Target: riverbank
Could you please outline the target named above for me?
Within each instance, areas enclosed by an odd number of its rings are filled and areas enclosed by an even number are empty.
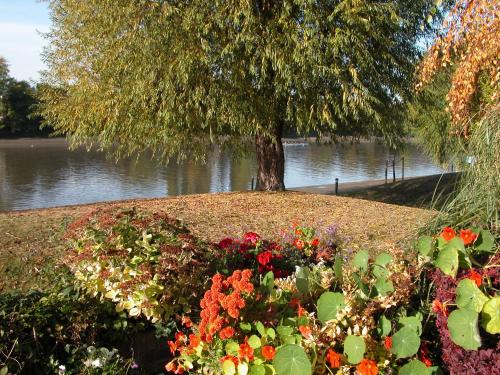
[[[382,180],[374,180],[355,182],[339,183],[338,188],[338,195],[391,204],[423,208],[439,207],[450,193],[452,193],[460,177],[460,173],[447,173],[416,177],[409,177],[404,180],[398,179],[394,182],[390,179],[387,184]],[[311,186],[296,188],[291,189],[297,191],[315,194],[335,195],[335,184]]]
[[[346,238],[355,238],[357,242],[348,244],[354,249],[368,246],[373,251],[388,249],[398,243],[415,235],[418,228],[433,215],[433,211],[360,200],[352,198],[294,192],[272,193],[245,192],[239,193],[201,194],[158,199],[136,200],[13,212],[0,214],[0,291],[42,288],[52,284],[61,266],[61,259],[65,250],[63,235],[66,227],[71,221],[95,209],[114,206],[127,207],[138,207],[153,211],[162,210],[186,223],[195,235],[208,240],[217,241],[227,236],[238,236],[249,230],[255,231],[269,238],[279,236],[281,230],[290,226],[293,221],[307,225],[325,227],[333,224],[338,225],[340,234]]]

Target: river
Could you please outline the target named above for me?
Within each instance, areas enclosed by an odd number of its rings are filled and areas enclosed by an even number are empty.
[[[173,162],[163,167],[146,156],[138,159],[125,159],[116,163],[97,151],[88,152],[84,149],[69,151],[63,139],[22,139],[18,140],[0,140],[0,211],[19,210],[134,198],[147,198],[199,193],[249,190],[256,170],[255,158],[252,154],[235,160],[229,152],[214,151],[208,156],[206,164],[202,165],[188,161],[179,165]],[[333,183],[336,177],[341,183],[384,178],[386,160],[393,158],[393,154],[379,142],[362,142],[331,145],[303,144],[285,144],[285,183],[287,188]],[[405,157],[405,177],[442,173],[442,169],[434,164],[414,143],[408,143],[403,154],[396,155],[396,173],[399,178],[401,174],[401,156]]]

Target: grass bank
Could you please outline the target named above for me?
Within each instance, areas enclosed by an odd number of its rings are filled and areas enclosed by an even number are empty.
[[[432,215],[432,211],[344,197],[308,194],[295,192],[272,193],[244,192],[237,193],[205,194],[156,199],[126,201],[5,213],[0,213],[0,291],[13,290],[24,290],[32,288],[43,288],[54,283],[65,247],[63,237],[66,226],[72,220],[97,208],[115,206],[130,207],[135,206],[150,210],[162,210],[185,222],[196,236],[209,240],[217,241],[226,236],[239,235],[246,231],[252,230],[271,238],[279,234],[280,230],[289,226],[292,221],[319,226],[339,225],[340,234],[357,242],[349,244],[355,249],[368,246],[375,251],[387,249],[397,243],[414,235],[417,229]]]

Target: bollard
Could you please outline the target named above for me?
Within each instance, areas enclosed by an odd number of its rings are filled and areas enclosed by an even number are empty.
[[[404,162],[404,157],[402,157],[402,180],[404,180],[404,165],[405,167]]]
[[[393,182],[394,184],[396,180],[395,165],[395,160],[394,158],[392,162],[393,176]]]
[[[254,177],[252,177],[251,182],[251,190],[254,191]]]
[[[385,184],[387,184],[388,180],[387,182],[388,178],[388,160],[386,160],[385,169]]]
[[[338,195],[338,185],[339,179],[337,178],[335,178],[335,195]]]

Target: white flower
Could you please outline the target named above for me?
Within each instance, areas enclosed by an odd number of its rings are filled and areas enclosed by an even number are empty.
[[[65,374],[66,368],[64,365],[60,365],[58,368],[59,372],[58,370],[59,375]]]
[[[102,367],[102,363],[100,358],[98,358],[96,359],[91,362],[91,366],[95,368],[99,368]]]

